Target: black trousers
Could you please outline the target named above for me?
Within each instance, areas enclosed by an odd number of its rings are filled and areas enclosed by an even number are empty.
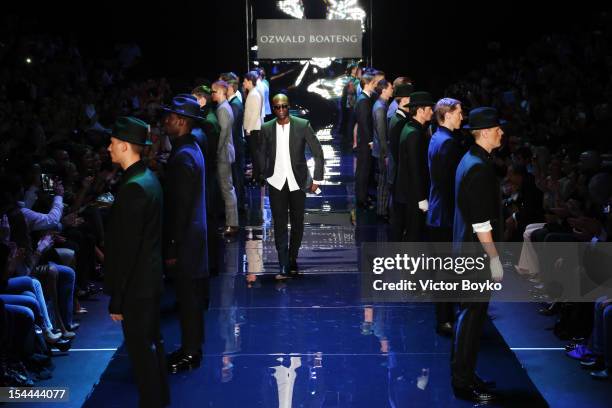
[[[234,186],[236,193],[237,199],[238,209],[244,208],[245,202],[244,175],[245,164],[243,140],[241,136],[239,139],[234,139],[235,155],[235,161],[232,165],[232,177]]]
[[[480,346],[480,340],[484,324],[487,318],[487,313],[489,302],[471,302],[463,304],[463,308],[458,318],[453,338],[453,346],[451,352],[451,369],[452,385],[455,387],[468,387],[474,385],[475,372],[477,357]]]
[[[356,199],[358,203],[363,203],[367,202],[368,194],[368,190],[372,161],[371,151],[368,145],[360,144],[357,149],[357,159],[355,175],[355,189]]]
[[[262,171],[261,166],[263,163],[264,158],[262,157],[261,148],[262,143],[259,130],[252,130],[247,138],[249,147],[249,152],[251,157],[252,167],[252,172],[253,180],[258,180],[262,175]]]
[[[124,306],[122,328],[129,357],[132,364],[135,380],[139,393],[139,407],[163,407],[169,405],[170,399],[169,387],[167,380],[167,369],[164,348],[160,330],[160,302],[158,298],[128,300]]]
[[[395,242],[422,242],[425,238],[424,234],[425,230],[425,221],[426,217],[424,212],[418,208],[418,203],[413,204],[401,203],[394,201],[391,219],[391,240]]]
[[[175,288],[179,311],[179,319],[181,331],[181,348],[185,353],[192,354],[201,354],[201,349],[204,338],[204,311],[208,297],[208,278],[201,278],[195,279],[191,277],[187,271],[178,271],[175,283]]]
[[[436,316],[436,324],[451,323],[455,322],[455,302],[445,302],[441,300],[442,296],[435,296],[441,292],[435,292],[434,296]],[[428,238],[430,242],[453,242],[453,233],[451,227],[428,227],[427,232]],[[439,275],[442,280],[444,275]],[[439,255],[445,255],[444,253]]]
[[[269,189],[269,197],[273,220],[275,244],[277,250],[280,265],[288,267],[290,260],[293,261],[297,260],[298,254],[302,239],[304,228],[305,192],[301,190],[290,192],[287,181],[280,191],[271,185],[268,185]],[[291,224],[291,235],[289,240],[287,225],[289,220]]]

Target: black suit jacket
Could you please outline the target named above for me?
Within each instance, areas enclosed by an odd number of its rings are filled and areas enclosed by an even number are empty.
[[[389,183],[394,185],[397,174],[397,168],[399,144],[399,137],[404,126],[408,120],[407,113],[401,109],[391,117],[387,130],[388,147],[390,152],[389,177]]]
[[[239,148],[244,144],[243,128],[244,108],[242,101],[237,97],[233,97],[229,102],[233,112],[234,117],[233,128],[233,133],[232,131],[234,146],[238,155]]]
[[[290,151],[292,171],[298,184],[303,191],[307,191],[311,185],[313,179],[311,176],[306,163],[305,152],[306,144],[310,148],[315,164],[314,174],[313,176],[315,180],[323,180],[324,170],[324,159],[321,145],[308,121],[294,116],[290,116],[289,149]],[[271,177],[274,173],[274,169],[276,157],[276,118],[265,123],[261,128],[261,136],[263,144],[263,157],[264,161],[263,166],[265,178]]]
[[[366,145],[373,141],[372,103],[372,98],[368,96],[365,92],[362,92],[357,99],[355,107],[355,113],[357,125],[357,145],[361,148],[370,148]]]
[[[411,118],[405,125],[400,134],[398,146],[398,157],[396,177],[396,182],[394,185],[394,197],[397,202],[407,204],[416,208],[419,202],[428,199],[429,191],[429,173],[427,161],[428,139],[425,127],[415,120]]]
[[[495,242],[500,241],[503,235],[503,224],[501,214],[501,194],[498,180],[491,156],[485,149],[475,143],[462,158],[456,170],[455,191],[455,208],[453,232],[453,239],[455,250],[460,251],[462,242],[478,242],[478,238],[473,231],[473,225],[490,221],[492,228],[492,234]]]
[[[200,278],[207,277],[209,273],[208,266],[207,225],[205,177],[205,164],[203,155],[193,136],[189,134],[180,137],[172,141],[173,147],[166,169],[164,184],[164,191],[166,204],[164,214],[164,232],[165,254],[167,259],[177,259],[176,269],[178,274],[185,274],[193,278]]]
[[[105,292],[110,295],[109,312],[115,314],[122,314],[124,302],[127,298],[138,299],[160,297],[162,290],[162,215],[163,195],[160,183],[157,178],[146,166],[142,160],[126,169],[110,213],[106,230],[105,267]]]

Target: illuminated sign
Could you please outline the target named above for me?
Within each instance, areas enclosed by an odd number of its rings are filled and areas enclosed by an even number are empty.
[[[267,19],[257,20],[257,33],[258,59],[299,59],[322,58],[362,58],[362,37],[361,22],[357,20],[309,20],[279,19],[275,20]]]

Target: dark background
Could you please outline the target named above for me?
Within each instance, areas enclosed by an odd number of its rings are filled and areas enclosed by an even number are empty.
[[[602,12],[585,5],[568,7],[542,12],[510,2],[489,2],[485,6],[460,3],[396,1],[378,0],[371,3],[373,51],[373,66],[383,70],[392,78],[400,74],[409,75],[424,88],[436,87],[450,82],[486,61],[494,60],[501,55],[518,55],[532,42],[544,33],[556,32],[577,35],[596,26]],[[82,54],[99,56],[112,55],[115,43],[138,42],[143,52],[144,61],[143,75],[161,76],[191,80],[196,77],[215,79],[219,72],[232,70],[242,75],[247,70],[246,41],[246,0],[224,0],[185,3],[169,2],[154,6],[150,3],[141,7],[113,2],[80,3],[68,6],[55,4],[46,6],[14,5],[4,12],[30,17],[30,23],[21,29],[75,37]],[[275,0],[250,0],[255,18],[286,18],[277,8]],[[304,0],[307,18],[324,18],[324,0]],[[361,0],[360,4],[369,12],[369,0]],[[493,41],[501,46],[496,50],[490,49]]]

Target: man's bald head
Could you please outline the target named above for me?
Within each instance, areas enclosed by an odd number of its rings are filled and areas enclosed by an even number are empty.
[[[289,119],[289,100],[287,96],[283,94],[278,94],[273,97],[272,102],[272,106],[273,112],[277,119],[277,122],[282,124],[286,123]]]
[[[285,103],[288,104],[289,102],[289,101],[288,97],[284,94],[281,93],[274,96],[272,100],[273,104],[281,103]]]

